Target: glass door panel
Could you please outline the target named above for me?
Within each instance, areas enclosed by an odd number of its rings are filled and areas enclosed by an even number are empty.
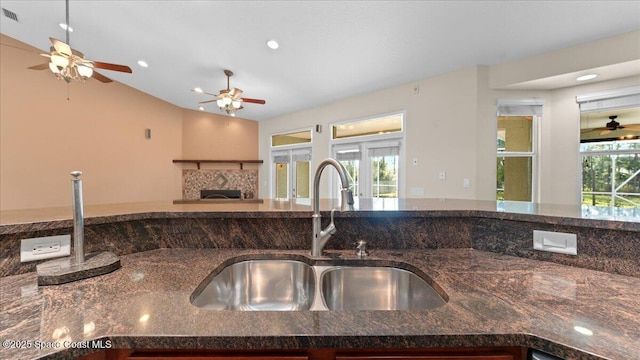
[[[392,155],[388,156],[371,156],[371,188],[372,192],[371,196],[375,198],[398,198],[398,163],[399,157],[396,155]]]
[[[289,163],[275,163],[274,166],[275,167],[274,171],[275,175],[274,179],[275,187],[275,199],[288,199],[289,187]]]
[[[306,199],[310,198],[310,161],[305,160],[303,161],[295,161],[295,169],[294,173],[295,183],[295,187],[293,190],[293,196],[298,199],[302,198]]]

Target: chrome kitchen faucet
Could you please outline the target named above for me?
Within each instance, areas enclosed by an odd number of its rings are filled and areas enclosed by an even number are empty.
[[[331,220],[329,225],[322,231],[320,210],[319,185],[321,174],[324,169],[327,165],[333,166],[338,172],[341,182],[341,211],[348,211],[353,210],[354,201],[352,192],[349,188],[349,182],[346,170],[338,161],[332,158],[327,158],[320,163],[315,173],[313,186],[314,190],[313,215],[312,216],[313,227],[311,255],[315,257],[321,256],[322,251],[328,240],[336,231],[334,223],[334,210],[331,211]]]

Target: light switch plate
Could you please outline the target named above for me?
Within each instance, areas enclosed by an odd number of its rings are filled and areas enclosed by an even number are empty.
[[[21,262],[25,262],[53,258],[65,256],[70,256],[70,235],[59,235],[57,236],[52,236],[35,238],[23,239],[21,242]]]
[[[535,250],[547,251],[572,255],[577,255],[577,234],[554,232],[535,230],[533,232],[533,246]]]

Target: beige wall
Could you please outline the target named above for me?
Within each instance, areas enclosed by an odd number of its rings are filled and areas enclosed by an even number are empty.
[[[232,160],[256,160],[258,156],[258,122],[229,116],[184,109],[182,113],[183,118],[182,137],[182,159],[209,159]]]
[[[609,37],[583,44],[576,45],[571,47],[493,66],[490,72],[490,88],[496,88],[507,87],[532,81],[579,72],[584,70],[605,67],[614,64],[620,64],[633,61],[637,70],[637,62],[640,58],[640,31],[633,31],[616,36]]]
[[[257,158],[257,124],[252,121],[226,118],[183,109],[116,82],[104,84],[92,79],[84,83],[73,83],[68,86],[47,71],[29,70],[25,68],[47,61],[35,49],[2,35],[0,68],[0,210],[67,206],[71,204],[70,171],[83,170],[84,204],[103,204],[181,199],[181,168],[188,165],[173,164],[171,160],[193,156],[208,158]],[[151,139],[144,138],[147,127],[152,131]],[[29,51],[17,49],[4,44],[20,47]]]
[[[477,83],[481,73],[484,79],[484,67],[474,66],[451,73],[349,99],[260,122],[260,157],[267,162],[269,158],[269,137],[276,133],[322,125],[323,132],[313,134],[313,170],[322,159],[330,155],[330,123],[352,120],[398,111],[406,111],[405,159],[410,163],[414,157],[418,159],[418,166],[404,164],[401,169],[403,179],[400,184],[400,197],[406,197],[413,186],[425,188],[425,197],[490,198],[495,195],[495,187],[481,187],[484,193],[477,193],[478,189],[474,184],[477,178],[476,169],[477,128],[478,122]],[[269,166],[260,168],[260,195],[269,194]],[[447,171],[447,181],[438,181],[438,173],[441,169]],[[328,197],[328,181],[321,187],[321,197]],[[462,188],[463,178],[471,178],[472,188]],[[419,85],[419,94],[414,94],[414,85]],[[492,133],[495,138],[495,118]],[[495,158],[491,163],[495,165]]]

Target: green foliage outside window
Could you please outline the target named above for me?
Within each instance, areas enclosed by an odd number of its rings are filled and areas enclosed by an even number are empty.
[[[599,151],[604,153],[593,155],[584,154],[582,166],[582,204],[592,206],[640,208],[640,153],[605,154],[610,151],[634,149],[640,148],[640,142],[621,143],[609,142],[610,143],[583,144],[583,151]]]

